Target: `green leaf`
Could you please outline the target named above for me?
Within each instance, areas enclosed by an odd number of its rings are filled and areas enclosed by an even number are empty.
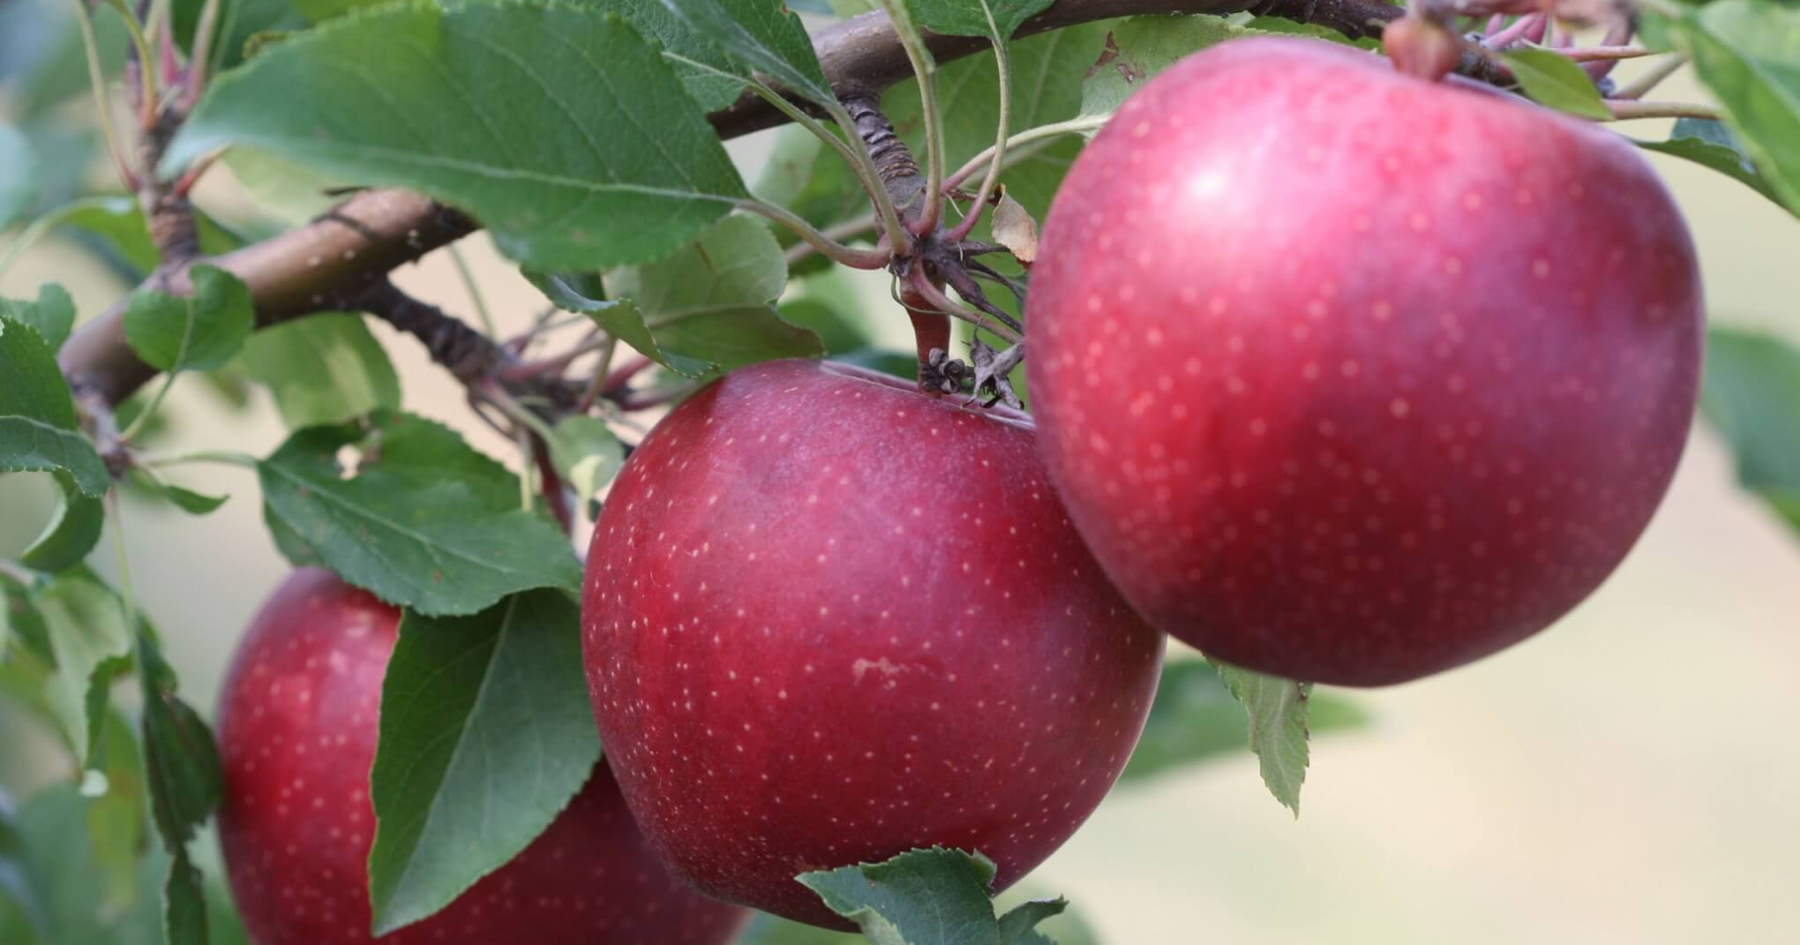
[[[95,875],[84,881],[88,894],[86,908],[111,914],[134,903],[140,889],[136,874],[145,836],[144,779],[139,763],[139,751],[130,725],[116,707],[104,706],[97,746],[91,753],[93,761],[82,774],[81,789],[92,799],[85,806],[86,829],[70,840],[83,847],[83,856]],[[49,700],[55,687],[53,656],[43,627],[34,610],[22,612],[32,620],[19,621],[20,613],[14,615],[22,630],[35,622],[39,642],[22,641],[25,645],[13,653],[11,661],[0,661],[0,695],[51,727],[62,728]],[[20,599],[15,585],[10,594],[16,604]]]
[[[1068,906],[1067,899],[1057,899],[1031,901],[1016,907],[999,918],[999,941],[1004,945],[1055,945],[1036,928],[1039,924],[1062,914]]]
[[[227,500],[229,496],[210,496],[168,483],[147,469],[138,469],[131,476],[131,482],[152,495],[170,502],[183,511],[195,515],[206,515],[215,510]]]
[[[660,0],[603,0],[602,6],[617,13],[646,39],[658,45],[688,94],[707,112],[719,111],[735,102],[744,88],[743,71],[737,62],[692,25],[673,7]]]
[[[104,521],[104,508],[101,500],[81,494],[72,477],[67,472],[59,471],[54,474],[62,494],[55,514],[42,533],[20,557],[20,562],[28,567],[45,572],[61,571],[82,561],[98,542]]]
[[[143,744],[153,817],[166,849],[178,856],[200,826],[218,806],[223,796],[223,780],[217,748],[211,731],[197,713],[177,696],[178,680],[149,634],[139,633],[137,644],[145,698],[142,720]]]
[[[30,144],[24,134],[10,124],[0,124],[0,229],[4,229],[25,215],[37,199],[36,162]]]
[[[1501,53],[1501,57],[1529,97],[1541,104],[1577,116],[1604,120],[1613,117],[1592,79],[1581,66],[1566,56],[1552,50],[1531,48]]]
[[[266,151],[234,147],[226,152],[220,161],[247,193],[259,211],[290,226],[299,226],[327,212],[344,198],[340,189],[355,186],[355,181],[342,175],[325,173],[310,165]]]
[[[835,912],[856,924],[874,945],[997,945],[1003,940],[988,897],[996,866],[984,856],[941,848],[906,852],[880,864],[868,864],[800,874],[797,879],[815,892]]]
[[[1656,142],[1630,139],[1641,148],[1682,158],[1702,165],[1738,180],[1780,206],[1781,199],[1769,182],[1757,169],[1737,139],[1722,122],[1711,119],[1682,118],[1676,121],[1668,140]]]
[[[47,630],[31,599],[33,587],[8,575],[0,574],[0,636],[10,636],[17,640],[22,653],[48,667],[54,664],[54,652],[50,644]],[[33,687],[34,697],[41,702],[42,685],[40,681]],[[0,664],[6,663],[9,653],[4,646],[0,646]]]
[[[556,423],[549,445],[552,461],[562,477],[584,500],[592,497],[617,474],[625,459],[623,447],[602,419],[586,415],[571,415]]]
[[[138,658],[146,695],[142,723],[145,764],[153,817],[171,860],[162,898],[165,936],[168,945],[204,945],[207,941],[207,917],[199,871],[189,862],[186,847],[199,827],[221,803],[224,788],[219,756],[213,735],[197,713],[177,696],[178,680],[148,633],[138,634]]]
[[[220,0],[210,58],[215,72],[233,68],[241,64],[246,57],[246,46],[254,35],[270,31],[298,29],[306,26],[306,21],[288,0]],[[172,15],[176,38],[182,50],[190,50],[206,0],[173,0]]]
[[[253,380],[268,387],[285,424],[291,429],[342,423],[379,409],[398,409],[402,403],[399,379],[386,353],[359,315],[328,313],[284,322],[253,333],[238,363]]]
[[[54,283],[46,283],[40,287],[36,302],[19,301],[0,299],[0,317],[30,326],[40,334],[53,352],[59,350],[71,332],[76,316],[75,305],[64,287]]]
[[[1242,703],[1248,718],[1248,738],[1251,749],[1259,758],[1262,777],[1265,784],[1278,801],[1298,815],[1299,795],[1309,760],[1308,704],[1312,685],[1256,673],[1213,661],[1219,675],[1233,695]]]
[[[1738,478],[1743,487],[1764,497],[1796,530],[1800,532],[1800,350],[1773,336],[1716,327],[1709,334],[1702,401],[1703,412],[1725,437],[1736,457]]]
[[[184,847],[178,847],[171,857],[167,878],[162,894],[163,910],[162,932],[165,945],[205,945],[209,942],[208,925],[208,911],[204,895],[201,873],[191,863]]]
[[[729,211],[745,190],[718,137],[663,59],[623,21],[592,8],[464,1],[443,6],[410,0],[345,16],[269,49],[217,82],[172,143],[163,167],[174,169],[215,148],[233,144],[269,151],[332,175],[412,188],[469,211],[487,226],[503,253],[546,269],[579,269],[640,262],[668,253]]]
[[[859,934],[836,932],[781,918],[771,914],[758,912],[737,939],[733,940],[733,945],[866,945],[868,940]]]
[[[36,330],[18,322],[0,319],[0,377],[7,379],[0,386],[0,472],[67,470],[83,495],[102,496],[110,486],[111,477],[91,443],[75,431],[76,419],[73,401],[50,346]]]
[[[932,32],[951,35],[988,37],[998,42],[1009,40],[1023,23],[1050,7],[1054,0],[908,0],[908,6],[919,25]]]
[[[253,330],[255,317],[252,297],[247,286],[230,273],[212,266],[198,265],[189,270],[194,292],[187,296],[176,296],[151,290],[140,290],[131,297],[123,317],[126,340],[144,361],[161,371],[212,370],[223,366],[237,354]]]
[[[1761,0],[1721,0],[1696,8],[1686,8],[1676,20],[1647,16],[1691,58],[1697,77],[1713,92],[1737,136],[1787,208],[1800,214],[1800,9]]]
[[[1000,919],[1001,935],[1006,934],[1012,924],[1022,924],[1029,920],[1042,920],[1036,929],[1025,932],[1023,938],[1001,938],[1002,942],[1027,942],[1033,945],[1050,942],[1060,945],[1098,945],[1098,940],[1092,930],[1071,911],[1044,916],[1048,906],[1035,903],[1041,898],[1026,881],[995,900],[995,907],[1002,908],[1009,903],[1017,904]],[[868,940],[858,934],[837,932],[795,922],[759,912],[735,941],[733,945],[866,945]]]
[[[1171,769],[1199,762],[1248,746],[1244,710],[1212,666],[1200,660],[1178,660],[1165,665],[1154,702],[1143,733],[1121,777],[1121,783],[1145,779]],[[1314,732],[1355,729],[1366,725],[1369,717],[1357,704],[1330,694],[1314,694],[1310,700],[1310,727]]]
[[[108,707],[101,728],[98,765],[105,782],[105,792],[93,797],[87,813],[87,837],[93,864],[101,875],[97,886],[103,895],[103,908],[114,909],[133,903],[139,894],[138,868],[147,837],[146,777],[140,762],[140,752],[131,724],[116,706]],[[98,790],[97,777],[90,771],[83,787]]]
[[[734,72],[748,79],[752,69],[772,77],[788,90],[802,95],[820,105],[835,106],[837,102],[799,18],[776,0],[661,0],[685,20],[690,27],[726,51],[741,64]]]
[[[34,596],[33,605],[42,619],[54,657],[54,672],[46,682],[44,698],[82,768],[100,771],[99,739],[108,710],[111,683],[116,675],[130,668],[132,637],[121,602],[112,590],[83,574],[72,572],[61,575]]]
[[[357,426],[315,427],[298,431],[258,467],[267,521],[283,553],[297,565],[315,563],[331,568],[351,584],[368,589],[383,599],[429,615],[464,614],[481,611],[512,592],[541,587],[579,588],[581,570],[565,537],[545,519],[521,509],[517,480],[500,465],[471,449],[453,431],[414,416],[377,413],[368,432]],[[362,460],[354,475],[346,477],[337,460],[339,451],[354,445]]]
[[[810,330],[819,337],[825,351],[831,354],[844,353],[868,346],[873,342],[857,323],[824,299],[809,297],[804,297],[781,303],[779,310],[782,318],[793,325]]]
[[[98,871],[90,858],[90,848],[85,839],[88,802],[71,787],[59,786],[40,791],[25,803],[16,822],[25,870],[40,900],[40,919],[44,933],[39,940],[44,945],[71,943],[110,945],[115,939],[110,924],[104,922],[93,893]]]
[[[379,5],[385,0],[293,0],[293,5],[304,19],[312,23],[320,23],[367,7]]]
[[[696,376],[780,357],[817,357],[824,352],[816,334],[782,322],[773,304],[786,285],[787,271],[783,252],[767,226],[747,216],[732,216],[711,228],[694,243],[660,261],[610,273],[606,281],[615,296],[632,298],[655,345],[653,350],[642,352],[679,373]]]
[[[16,824],[17,813],[9,796],[0,789],[0,941],[25,945],[35,945],[46,940],[48,933],[43,905],[29,873],[25,844]]]
[[[582,670],[579,609],[558,590],[542,590],[516,595],[475,616],[430,619],[406,612],[382,689],[379,747],[371,776],[371,794],[378,822],[369,868],[374,934],[381,935],[432,915],[481,878],[519,853],[553,821],[594,772],[600,753]]]
[[[608,299],[602,276],[595,271],[549,272],[523,267],[520,273],[557,307],[569,312],[587,314],[601,313],[629,303]]]
[[[135,859],[129,866],[130,895],[119,901],[108,901],[100,894],[108,868],[93,859],[88,834],[92,830],[91,809],[95,803],[81,796],[72,786],[56,786],[41,790],[24,803],[16,823],[25,873],[37,894],[45,934],[40,945],[163,945],[164,939],[158,933],[157,891],[166,861],[157,850],[140,864]],[[20,941],[0,918],[0,940],[10,945]]]
[[[1079,115],[1090,117],[1110,116],[1135,91],[1162,71],[1193,52],[1233,39],[1261,34],[1265,31],[1238,26],[1219,16],[1195,15],[1182,17],[1140,16],[1120,21],[1111,29],[1110,40],[1081,81]]]

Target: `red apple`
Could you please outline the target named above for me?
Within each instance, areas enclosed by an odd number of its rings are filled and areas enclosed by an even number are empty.
[[[893,379],[820,362],[781,361],[741,369],[703,390],[665,417],[626,464],[601,512],[588,558],[583,607],[585,659],[598,724],[627,802],[653,846],[678,873],[713,895],[821,926],[848,927],[793,878],[801,872],[874,861],[930,845],[979,850],[996,861],[1004,888],[1053,852],[1097,806],[1129,757],[1154,694],[1163,643],[1116,594],[1085,550],[1044,477],[1029,419],[930,398]]]
[[[1447,669],[1516,643],[1556,620],[1595,589],[1639,537],[1669,484],[1695,407],[1702,329],[1699,277],[1688,232],[1668,194],[1633,148],[1615,135],[1505,95],[1400,76],[1379,57],[1320,41],[1261,38],[1222,44],[1184,60],[1134,94],[1073,166],[1046,221],[1028,302],[1029,379],[1050,477],[1104,570],[1151,623],[1225,661],[1287,677],[1351,685],[1391,684]]]
[[[300,570],[287,580],[254,618],[231,666],[221,698],[218,728],[227,787],[219,830],[231,885],[250,937],[259,945],[345,945],[371,942],[366,865],[375,825],[367,788],[376,743],[381,679],[397,638],[398,610],[320,570]],[[743,910],[705,899],[678,883],[654,858],[630,819],[615,783],[603,764],[566,810],[516,859],[484,878],[439,914],[379,939],[385,945],[718,945],[731,939],[744,917]]]

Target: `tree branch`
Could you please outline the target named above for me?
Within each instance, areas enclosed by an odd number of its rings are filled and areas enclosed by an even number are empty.
[[[251,288],[260,328],[302,315],[344,306],[358,292],[396,268],[474,231],[476,224],[461,214],[418,195],[395,190],[371,190],[357,195],[312,223],[208,262],[235,274]],[[1378,0],[1215,0],[1061,0],[1022,27],[1020,37],[1088,22],[1142,14],[1229,14],[1253,8],[1259,13],[1326,25],[1355,37],[1375,35],[1403,10]],[[828,80],[840,94],[876,95],[912,75],[911,67],[884,14],[869,13],[827,27],[814,36],[815,48]],[[156,374],[126,344],[122,324],[123,300],[77,332],[64,347],[59,360],[73,387],[117,404]],[[737,103],[708,117],[723,139],[733,138],[786,122],[785,114],[748,91]],[[942,63],[985,50],[986,39],[926,34],[928,49]],[[174,293],[191,292],[186,261],[153,275],[148,285]]]
[[[249,286],[256,306],[258,327],[266,327],[301,315],[328,310],[376,278],[476,229],[468,218],[420,196],[397,190],[374,190],[361,193],[310,224],[209,261],[234,274]],[[76,391],[93,391],[112,404],[125,399],[157,373],[139,359],[126,342],[123,329],[124,299],[70,337],[58,359]],[[165,291],[183,293],[191,291],[186,265],[154,275],[146,285]]]

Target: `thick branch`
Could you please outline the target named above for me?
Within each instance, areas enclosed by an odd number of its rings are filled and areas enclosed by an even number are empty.
[[[247,282],[256,304],[259,325],[266,326],[300,315],[328,309],[389,271],[474,231],[474,222],[425,198],[394,190],[372,190],[356,196],[316,222],[211,261]],[[1021,36],[1122,16],[1149,14],[1230,14],[1255,7],[1258,13],[1319,23],[1358,37],[1375,33],[1403,11],[1378,0],[1228,0],[1062,0],[1023,26]],[[814,36],[815,48],[826,75],[840,94],[876,95],[913,74],[886,16],[873,12],[832,25]],[[75,333],[63,350],[60,361],[72,384],[116,404],[156,374],[129,349],[122,332],[123,301]],[[767,102],[747,92],[737,103],[709,117],[723,139],[782,124],[787,118]],[[964,57],[985,49],[985,39],[927,35],[928,46],[940,63]],[[185,265],[153,276],[151,284],[175,292],[190,291]]]
[[[386,273],[475,230],[471,220],[415,194],[392,190],[371,190],[358,195],[315,222],[210,261],[246,282],[255,301],[259,328],[328,308]],[[155,375],[156,371],[138,359],[123,337],[123,301],[73,335],[61,352],[60,362],[73,387],[98,393],[109,402],[118,403]],[[178,293],[192,291],[185,267],[153,277],[149,285]]]

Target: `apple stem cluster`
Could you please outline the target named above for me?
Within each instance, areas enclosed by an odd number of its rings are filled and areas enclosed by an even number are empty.
[[[902,223],[916,235],[908,252],[892,252],[887,267],[896,279],[894,298],[908,313],[914,325],[920,389],[933,394],[959,393],[977,374],[968,365],[946,358],[950,340],[946,316],[960,319],[1018,346],[1023,336],[1020,322],[989,299],[977,280],[991,281],[1014,293],[1022,304],[1024,286],[979,260],[979,256],[1006,251],[1004,247],[965,239],[980,208],[974,208],[956,229],[947,229],[940,218],[924,225],[932,183],[871,94],[856,92],[840,98],[876,167],[885,195],[900,212]],[[995,401],[1017,402],[1008,388],[994,391]],[[965,301],[952,300],[943,290],[947,284]],[[1021,348],[1014,362],[1024,356]]]

